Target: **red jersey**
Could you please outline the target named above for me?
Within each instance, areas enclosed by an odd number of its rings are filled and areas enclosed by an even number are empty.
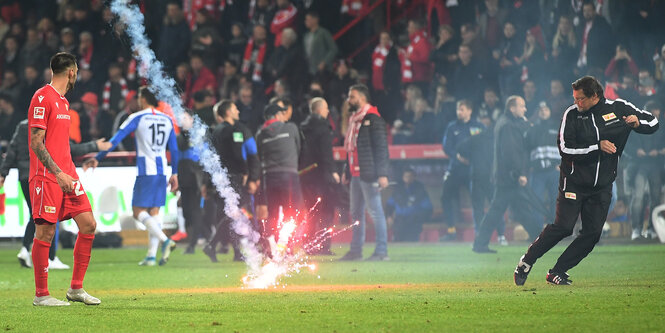
[[[69,141],[69,133],[71,118],[69,114],[69,104],[66,98],[58,93],[52,85],[48,84],[36,91],[32,98],[28,112],[28,122],[29,128],[40,128],[45,130],[45,147],[56,164],[62,171],[74,178],[78,179],[74,164],[72,160]],[[48,171],[34,153],[32,149],[29,149],[30,163],[30,172],[29,179],[30,181],[35,177],[41,176],[48,181],[57,182],[54,175]],[[31,134],[29,130],[29,143]]]

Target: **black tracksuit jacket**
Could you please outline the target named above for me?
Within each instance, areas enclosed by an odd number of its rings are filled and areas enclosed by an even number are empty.
[[[629,102],[620,99],[614,100],[608,100],[601,98],[599,102],[588,110],[583,112],[578,111],[577,106],[573,104],[564,112],[557,142],[562,159],[560,170],[561,178],[561,190],[590,190],[611,184],[616,178],[618,162],[626,144],[629,134],[633,131],[643,134],[650,134],[655,132],[659,126],[658,120],[650,113],[639,109]],[[616,153],[610,154],[600,151],[600,140],[607,140],[613,143],[617,149]],[[626,124],[623,118],[632,115],[638,116],[640,125],[636,128],[632,128]]]

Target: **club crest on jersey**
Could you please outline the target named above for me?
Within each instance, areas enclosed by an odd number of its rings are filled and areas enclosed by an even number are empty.
[[[565,198],[568,199],[576,200],[576,193],[570,192],[565,192]]]
[[[602,117],[606,122],[611,120],[616,119],[616,117],[615,113],[609,113],[602,116]]]
[[[40,103],[41,103],[44,98],[44,97],[45,96],[42,95],[38,96],[38,99]]]
[[[43,107],[34,107],[34,111],[33,116],[34,119],[44,119],[45,112],[45,108]]]
[[[44,206],[44,209],[46,213],[48,213],[52,214],[56,213],[56,208],[52,206]]]

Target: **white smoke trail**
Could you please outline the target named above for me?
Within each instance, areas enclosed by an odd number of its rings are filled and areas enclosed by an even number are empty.
[[[233,220],[232,228],[240,237],[240,246],[251,274],[258,272],[263,261],[263,256],[258,250],[256,246],[259,240],[259,233],[253,229],[252,224],[239,208],[239,196],[231,187],[226,170],[221,165],[220,158],[213,149],[204,149],[206,141],[207,126],[200,120],[198,116],[194,116],[193,126],[190,130],[190,140],[200,157],[200,163],[204,170],[212,176],[212,181],[225,203],[224,212]],[[132,49],[136,58],[140,62],[141,76],[149,80],[151,88],[158,98],[171,106],[176,117],[180,123],[184,113],[184,109],[181,98],[177,92],[175,80],[164,73],[162,63],[156,59],[155,53],[149,46],[149,41],[145,34],[145,29],[143,23],[143,16],[137,5],[130,4],[130,0],[114,0],[111,5],[111,11],[119,18],[120,22],[126,25],[126,31],[132,42]],[[178,43],[181,41],[169,41],[173,43]]]

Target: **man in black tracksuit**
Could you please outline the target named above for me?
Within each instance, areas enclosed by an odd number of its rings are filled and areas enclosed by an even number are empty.
[[[527,202],[524,188],[527,184],[528,164],[528,154],[524,137],[529,125],[524,115],[526,111],[525,100],[521,97],[513,95],[507,99],[504,113],[500,116],[494,129],[495,136],[494,149],[494,156],[492,172],[492,180],[495,185],[493,197],[490,207],[481,224],[478,232],[474,240],[473,251],[477,253],[495,253],[496,251],[489,249],[488,245],[493,231],[500,224],[506,209],[510,206],[513,214],[522,224],[532,239],[541,231],[542,226],[530,220],[530,208]]]
[[[314,97],[309,104],[310,114],[301,124],[301,130],[305,141],[301,158],[301,169],[314,168],[301,175],[302,190],[306,207],[317,206],[308,219],[308,235],[315,236],[317,232],[332,225],[335,205],[334,196],[334,185],[340,183],[340,178],[336,170],[332,152],[332,144],[333,136],[332,129],[328,120],[329,109],[327,103],[323,98]],[[314,244],[314,248],[306,249],[311,253],[331,255],[330,246],[330,237],[326,237],[320,244]],[[318,197],[322,200],[317,204]]]
[[[514,274],[514,280],[517,285],[523,285],[534,263],[562,239],[572,234],[577,218],[581,213],[582,229],[579,235],[562,254],[553,268],[548,272],[546,279],[549,283],[560,285],[568,285],[572,282],[566,272],[575,266],[590,253],[600,238],[610,205],[612,184],[616,177],[618,160],[622,153],[629,135],[633,131],[643,134],[652,134],[659,128],[658,120],[649,112],[638,109],[632,104],[623,100],[606,100],[600,83],[594,77],[586,76],[575,81],[572,85],[575,103],[564,112],[559,133],[558,144],[562,161],[560,167],[560,182],[555,221],[544,229],[540,235],[530,246],[527,252],[520,260]]]
[[[231,186],[240,196],[239,205],[247,211],[251,211],[250,202],[250,195],[256,191],[259,174],[259,164],[255,139],[248,128],[239,121],[239,111],[235,104],[228,100],[221,100],[213,108],[219,123],[213,132],[211,141],[217,153],[220,157],[222,164],[227,170]],[[203,250],[213,262],[217,261],[215,251],[217,243],[223,241],[225,237],[230,237],[234,252],[234,262],[243,260],[238,244],[238,240],[231,228],[232,221],[224,212],[224,201],[216,190],[215,202],[217,207],[217,216],[218,224],[215,233]]]

